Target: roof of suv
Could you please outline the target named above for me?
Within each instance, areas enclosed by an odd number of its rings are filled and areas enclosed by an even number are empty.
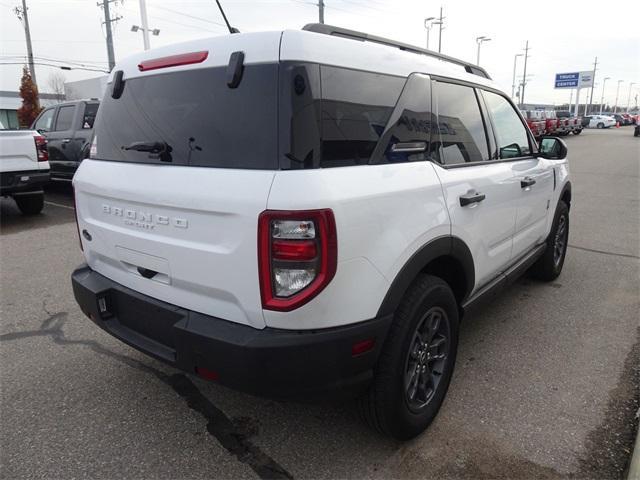
[[[483,70],[467,62],[433,52],[433,57],[422,49],[402,44],[393,45],[381,43],[379,37],[370,37],[369,41],[342,35],[336,35],[305,30],[284,30],[284,31],[231,34],[179,43],[153,49],[130,56],[119,62],[109,76],[109,83],[112,79],[115,71],[122,70],[124,79],[190,69],[226,66],[232,53],[238,51],[244,52],[244,65],[251,64],[284,61],[310,62],[406,77],[412,73],[417,72],[462,80],[490,87],[498,88],[491,80],[482,76]],[[138,65],[143,61],[176,55],[205,51],[209,53],[205,60],[195,64],[166,67],[160,72],[156,70],[140,71]],[[469,73],[472,68],[477,74]]]

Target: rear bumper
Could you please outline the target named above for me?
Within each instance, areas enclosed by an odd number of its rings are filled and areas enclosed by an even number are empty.
[[[0,195],[9,195],[13,194],[37,192],[41,191],[43,186],[50,180],[50,170],[31,170],[27,171],[0,172]]]
[[[214,372],[218,382],[232,388],[252,394],[280,398],[313,398],[352,395],[365,389],[373,375],[373,369],[392,319],[388,316],[342,327],[312,331],[295,331],[267,328],[261,330],[180,308],[141,294],[114,282],[83,265],[72,273],[72,280],[74,295],[83,312],[102,329],[138,350],[190,373],[195,373],[197,367]],[[358,356],[352,356],[353,344],[367,339],[375,339],[374,349]],[[103,299],[109,313],[100,313],[99,302]]]

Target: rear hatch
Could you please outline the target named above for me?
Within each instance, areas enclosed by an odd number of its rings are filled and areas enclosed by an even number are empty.
[[[88,231],[82,239],[86,261],[92,269],[127,287],[178,306],[227,320],[264,328],[260,294],[257,255],[257,234],[258,216],[266,207],[269,191],[277,166],[277,103],[279,32],[219,37],[147,52],[116,65],[96,119],[91,158],[82,163],[74,179],[80,232]],[[120,71],[124,81],[119,96],[111,93]],[[237,50],[245,53],[240,69],[230,59]],[[233,79],[239,70],[241,77],[239,84]]]

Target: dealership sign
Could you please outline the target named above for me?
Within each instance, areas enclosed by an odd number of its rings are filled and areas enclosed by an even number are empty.
[[[554,88],[558,89],[573,88],[581,88],[593,86],[593,74],[590,70],[585,72],[560,73],[555,75],[555,84]]]

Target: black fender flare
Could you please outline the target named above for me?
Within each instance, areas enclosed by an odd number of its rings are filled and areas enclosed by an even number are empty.
[[[472,255],[466,244],[459,238],[452,236],[442,236],[429,241],[414,253],[400,270],[393,281],[378,311],[377,317],[392,314],[396,310],[410,285],[418,275],[430,262],[439,257],[450,256],[459,262],[464,270],[466,279],[466,288],[465,297],[469,295],[473,289],[475,282],[475,269]]]
[[[567,205],[570,208],[572,193],[572,186],[570,181],[567,181],[564,186],[558,198],[558,203],[563,199],[566,193],[568,193],[569,201]]]

